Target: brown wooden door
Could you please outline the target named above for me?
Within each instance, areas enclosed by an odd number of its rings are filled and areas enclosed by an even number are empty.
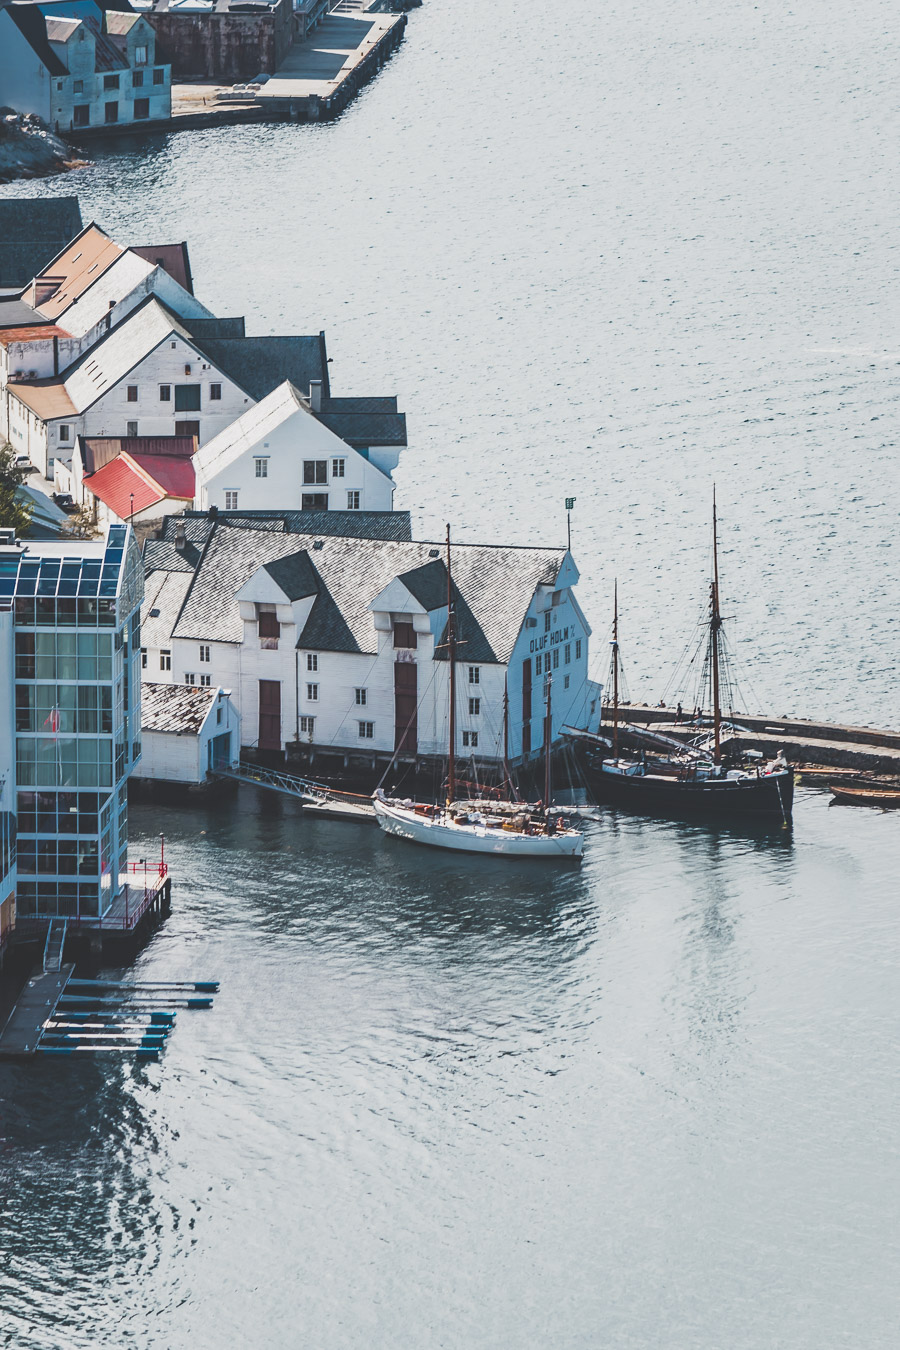
[[[260,749],[281,749],[281,685],[279,681],[259,680],[259,734],[258,745]]]
[[[413,662],[396,662],[394,667],[395,699],[395,750],[413,754],[417,753],[417,665]]]
[[[524,756],[530,754],[531,748],[532,689],[532,667],[531,658],[523,660],[522,673],[522,752]]]

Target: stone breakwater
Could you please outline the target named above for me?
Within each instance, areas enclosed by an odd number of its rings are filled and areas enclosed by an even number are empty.
[[[23,178],[45,177],[83,166],[87,162],[78,157],[76,150],[50,131],[40,119],[30,114],[18,114],[7,108],[0,111],[0,184]]]

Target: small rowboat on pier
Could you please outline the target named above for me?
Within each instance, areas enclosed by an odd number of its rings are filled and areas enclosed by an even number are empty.
[[[876,806],[885,809],[900,808],[900,788],[867,786],[863,787],[845,787],[831,782],[829,788],[836,802],[847,804]]]

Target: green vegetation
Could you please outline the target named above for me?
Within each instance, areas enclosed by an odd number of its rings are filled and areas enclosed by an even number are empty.
[[[18,536],[26,535],[31,524],[32,508],[29,502],[17,496],[18,490],[26,480],[28,473],[16,466],[16,455],[12,446],[8,443],[0,447],[0,528],[13,528]]]

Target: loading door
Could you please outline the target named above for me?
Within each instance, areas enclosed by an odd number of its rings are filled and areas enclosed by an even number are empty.
[[[395,701],[395,750],[413,754],[417,753],[417,665],[413,662],[395,662],[394,669]]]
[[[259,680],[259,735],[258,744],[260,749],[281,749],[281,685],[279,681]]]

